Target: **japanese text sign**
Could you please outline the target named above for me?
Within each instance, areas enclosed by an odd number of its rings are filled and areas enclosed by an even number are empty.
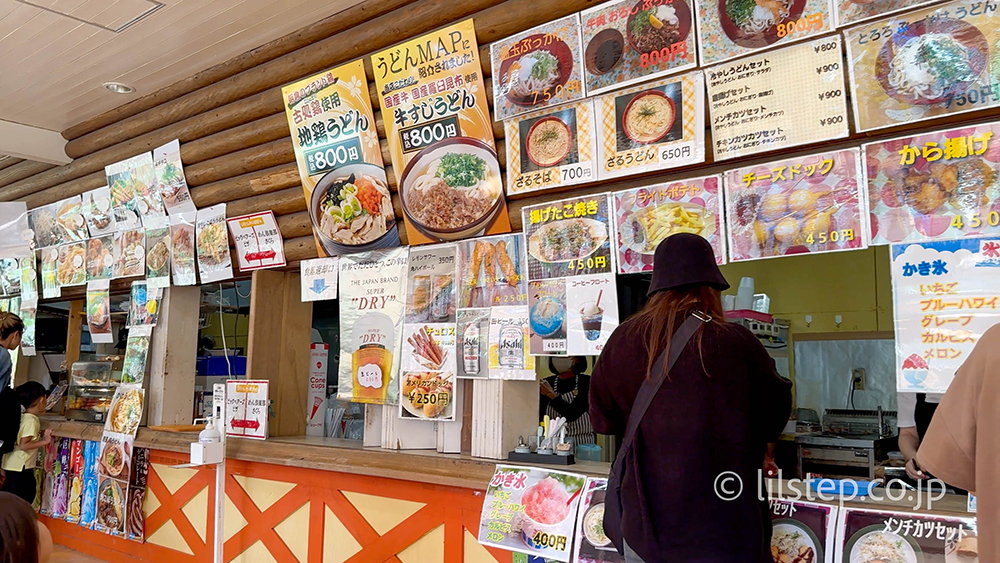
[[[831,36],[710,68],[705,71],[710,105],[713,148],[716,161],[849,136],[847,109],[840,36]]]
[[[859,149],[846,149],[840,151],[823,153],[731,170],[725,173],[725,199],[730,258],[733,262],[795,254],[825,252],[866,248],[868,239],[866,202],[862,195]]]
[[[950,3],[907,13],[850,28],[844,32],[850,65],[852,100],[857,131],[870,131],[934,118],[1000,106],[1000,68],[990,62],[995,55],[1000,20],[997,16],[998,3],[971,0]]]
[[[604,179],[678,167],[703,162],[705,157],[704,140],[704,116],[705,94],[703,73],[697,71],[682,76],[669,78],[601,96],[595,100],[595,109],[598,116],[598,179]]]
[[[616,231],[615,236],[619,273],[635,273],[652,271],[655,250],[659,243],[670,235],[683,232],[697,234],[711,243],[718,265],[726,262],[725,243],[725,226],[721,192],[722,182],[721,176],[716,175],[654,185],[622,191],[613,194]]]
[[[283,87],[282,95],[305,199],[320,256],[338,255],[355,249],[386,248],[400,244],[391,202],[363,63],[360,59]]]
[[[226,219],[234,241],[241,271],[245,271],[273,267],[282,267],[286,265],[283,247],[283,240],[275,219],[273,212],[269,211],[257,213]]]
[[[932,132],[863,145],[871,217],[872,244],[934,240],[1000,234],[1000,122]]]
[[[321,258],[302,261],[300,266],[301,302],[337,299],[339,267],[337,257],[332,258]]]
[[[943,393],[948,389],[956,371],[966,359],[980,337],[987,329],[1000,321],[1000,292],[996,281],[1000,272],[1000,236],[893,245],[891,270],[894,292],[897,390],[901,392],[920,392]]]
[[[269,382],[265,380],[226,380],[226,399],[225,430],[227,436],[243,437],[263,440],[267,438],[268,432],[268,419],[270,403],[269,396]]]

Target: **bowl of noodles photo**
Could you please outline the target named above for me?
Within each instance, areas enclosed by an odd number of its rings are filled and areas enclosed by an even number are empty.
[[[799,20],[802,16],[807,0],[718,0],[719,19],[724,33],[734,44],[747,48],[760,48],[768,46],[778,41],[777,25]]]
[[[641,144],[650,144],[660,141],[671,130],[676,118],[676,110],[673,100],[661,90],[653,89],[637,93],[628,103],[622,115],[622,131],[631,141]]]
[[[674,0],[670,3],[653,6],[646,0],[639,0],[632,9],[627,21],[627,37],[629,44],[637,53],[644,54],[656,52],[661,53],[663,49],[667,49],[667,57],[660,56],[661,61],[669,60],[670,49],[673,44],[683,42],[688,36],[691,30],[692,19],[690,8],[684,0]],[[643,9],[644,4],[647,8]]]
[[[386,246],[381,244],[383,237],[392,237],[395,232],[395,219],[385,171],[382,167],[366,163],[357,163],[332,170],[321,178],[312,192],[310,214],[314,230],[325,251],[333,255]]]
[[[975,84],[986,68],[989,45],[982,32],[974,26],[961,20],[944,17],[937,17],[932,21],[925,20],[912,23],[902,31],[896,33],[882,46],[875,64],[876,79],[887,95],[900,102],[911,105],[931,105],[943,103],[964,92]]]
[[[522,106],[533,106],[545,103],[558,96],[570,77],[573,69],[574,59],[572,49],[562,40],[546,34],[533,34],[517,43],[540,45],[536,48],[530,48],[517,56],[506,59],[501,63],[499,73],[503,91],[510,102]]]
[[[407,218],[419,230],[429,237],[440,240],[457,240],[470,237],[484,230],[500,209],[502,189],[499,165],[495,151],[483,142],[470,137],[458,137],[437,142],[420,151],[406,166],[400,180],[400,194],[403,210]]]
[[[540,167],[545,168],[557,165],[569,155],[573,142],[573,136],[569,126],[556,116],[548,116],[540,119],[532,125],[528,132],[525,142],[526,153],[531,162]]]

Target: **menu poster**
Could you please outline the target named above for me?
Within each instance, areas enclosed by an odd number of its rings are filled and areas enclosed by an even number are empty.
[[[53,472],[53,477],[49,491],[51,517],[56,518],[64,518],[68,510],[70,471],[70,451],[71,438],[53,438],[54,449]]]
[[[100,287],[100,282],[88,282],[86,297],[86,309],[88,326],[92,342],[97,343],[114,343],[110,313],[110,300],[108,286]]]
[[[433,323],[424,325],[404,324],[404,334],[399,415],[400,417],[429,420],[455,420],[454,398],[456,369],[455,324]]]
[[[596,179],[597,152],[594,107],[592,100],[578,102],[524,115],[505,121],[507,176],[507,194],[512,195],[588,182]]]
[[[41,265],[40,270],[41,274],[42,296],[44,299],[57,298],[61,295],[61,290],[57,280],[59,249],[58,247],[51,247],[47,248],[43,248],[39,251]]]
[[[399,386],[397,376],[400,370],[403,335],[403,326],[408,265],[408,247],[398,247],[340,256],[339,262],[340,274],[340,352],[338,398],[352,402],[396,405],[398,400]]]
[[[140,226],[139,216],[137,209],[136,195],[129,167],[129,161],[125,160],[106,166],[105,171],[109,188],[114,219],[118,230],[134,229]]]
[[[158,220],[148,219],[147,223],[153,227],[147,229],[145,234],[146,270],[146,279],[148,287],[155,288],[162,288],[169,287],[171,274],[170,265],[170,249],[171,243],[168,219],[165,217]]]
[[[136,209],[141,217],[144,226],[149,227],[148,220],[158,222],[160,218],[165,216],[165,211],[162,200],[157,190],[157,180],[153,158],[151,152],[146,152],[131,158],[128,163],[135,200]]]
[[[407,324],[440,323],[451,325],[455,324],[456,265],[457,247],[453,244],[445,244],[410,249],[405,314]]]
[[[458,251],[458,308],[472,308],[523,305],[527,305],[525,267],[525,239],[522,233],[466,240],[457,243]]]
[[[124,434],[134,436],[138,428],[142,413],[143,405],[143,389],[141,384],[135,383],[123,383],[116,388],[104,427],[104,433]]]
[[[233,238],[239,263],[240,271],[250,271],[263,268],[282,267],[286,265],[282,236],[277,226],[273,210],[256,213],[228,219],[227,222]]]
[[[531,280],[614,272],[615,268],[611,245],[611,207],[608,194],[595,194],[524,207],[522,211],[522,220],[525,238],[527,242],[527,277]]]
[[[494,141],[493,122],[487,102],[473,20],[469,19],[411,40],[372,55],[371,59],[392,165],[395,170],[409,245],[415,245],[434,241],[455,240],[480,233],[493,234],[509,232],[510,228]]]
[[[22,299],[19,314],[24,325],[24,330],[22,331],[21,346],[21,350],[25,356],[35,356],[35,324],[37,309],[37,295],[35,300]]]
[[[581,489],[585,486],[586,478],[582,475],[540,468],[498,465],[485,493],[478,538],[480,544],[568,563],[573,553],[574,526],[576,521]]]
[[[145,232],[141,227],[130,230],[119,231],[114,234],[113,247],[113,255],[114,265],[112,278],[142,276],[146,274],[145,265]]]
[[[178,213],[189,213],[197,210],[191,198],[181,162],[179,139],[175,140],[157,148],[152,151],[156,180],[155,194],[161,199],[167,213],[172,216]]]
[[[848,137],[849,133],[840,35],[823,38],[707,69],[708,97],[710,101],[713,148],[716,160],[730,159],[774,150]]]
[[[566,278],[568,343],[568,355],[599,355],[610,336],[619,323],[617,291],[615,275],[610,273]]]
[[[491,46],[491,63],[494,70],[493,83],[495,114],[497,121],[505,120],[519,114],[582,99],[584,95],[580,18],[578,14],[572,14],[495,42]]]
[[[151,338],[151,327],[147,325],[131,328],[127,339],[125,355],[123,362],[121,382],[126,383],[134,383],[141,384],[145,376],[148,352]]]
[[[57,282],[60,287],[65,287],[81,285],[87,281],[87,275],[85,265],[86,250],[87,246],[86,242],[81,241],[67,244],[58,247],[57,270]]]
[[[566,355],[568,347],[566,325],[567,327],[566,277],[528,282],[529,326],[529,353],[534,356],[549,355]]]
[[[807,253],[816,253],[867,248],[868,238],[867,204],[861,190],[860,156],[858,149],[846,149],[730,170],[725,175],[725,197],[730,261],[740,261]]]
[[[148,480],[149,458],[149,448],[134,448],[133,452],[131,473],[127,498],[128,502],[126,513],[126,534],[129,540],[144,542],[145,538],[145,515],[143,507]]]
[[[457,364],[459,378],[478,379],[487,379],[489,374],[488,362],[482,360],[488,357],[489,328],[491,312],[491,308],[467,308],[457,310],[456,339],[456,354],[462,358]]]
[[[824,33],[834,28],[833,7],[831,0],[778,0],[772,4],[759,4],[752,0],[730,0],[725,2],[698,2],[697,22],[699,42],[699,59],[702,65],[717,63],[766,49],[780,43],[786,44]]]
[[[113,233],[103,236],[93,238],[87,241],[85,266],[88,280],[109,280],[113,277],[115,261],[114,258],[114,243],[115,235]]]
[[[983,333],[1000,321],[997,305],[1000,294],[996,282],[1000,269],[1000,236],[892,245],[891,249],[896,351],[897,390],[901,392],[944,393],[948,388],[958,368],[963,364]]]
[[[605,500],[608,480],[604,478],[587,477],[584,492],[581,496],[580,504],[577,516],[575,549],[574,562],[579,563],[625,563],[624,556],[618,553],[610,538],[606,535],[603,524],[605,508]],[[823,561],[813,559],[809,561]]]
[[[360,59],[282,87],[282,95],[307,208],[320,256],[334,256],[352,251],[399,246],[399,238],[381,153],[363,61]]]
[[[28,256],[20,260],[20,286],[22,299],[27,300],[38,300],[38,275],[35,252],[31,252]]]
[[[979,557],[977,524],[975,518],[949,517],[900,512],[885,512],[863,509],[848,508],[839,510],[835,561],[918,561],[925,563],[977,562]]]
[[[725,243],[725,227],[721,176],[716,175],[631,189],[612,194],[616,228],[615,241],[617,252],[618,272],[624,274],[652,271],[655,251],[660,242],[671,235],[678,233],[688,233],[697,234],[710,242],[718,265],[724,264],[726,260]]]
[[[82,198],[82,211],[91,237],[98,237],[112,233],[117,229],[111,205],[111,193],[109,188],[105,186],[83,193]]]
[[[337,256],[332,258],[320,258],[300,261],[301,302],[305,302],[337,299],[339,269]]]
[[[843,27],[876,18],[881,18],[887,15],[927,4],[934,3],[934,0],[871,0],[867,1],[849,0],[835,0],[836,10],[836,27]]]
[[[51,246],[62,242],[61,234],[56,231],[54,205],[42,207],[31,210],[27,216],[29,228],[33,234],[36,249]]]
[[[131,285],[129,314],[126,325],[130,328],[144,326],[155,326],[158,316],[159,300],[162,294],[162,288],[149,287],[148,282],[142,281],[134,281]]]
[[[529,338],[529,311],[527,306],[510,306],[492,307],[489,326],[488,355],[489,378],[494,379],[523,380],[532,380],[536,379],[534,360],[527,345]]]
[[[196,212],[184,212],[171,215],[169,228],[170,240],[170,260],[173,284],[179,286],[185,286],[196,285],[196,263],[195,236]]]
[[[226,230],[226,204],[222,203],[211,207],[201,209],[197,212],[196,233],[196,243],[198,267],[202,284],[223,281],[233,277],[232,266],[232,259],[230,253],[228,236]]]
[[[771,499],[769,505],[772,523],[771,552],[776,561],[810,561],[817,562],[832,561],[835,547],[837,519],[837,506],[797,501],[776,500]]]
[[[700,70],[682,76],[665,79],[601,96],[595,100],[595,109],[598,115],[598,179],[605,179],[673,168],[703,162],[705,158],[704,137],[704,120],[705,100],[704,77]]]
[[[23,258],[28,256],[33,249],[31,245],[34,235],[29,226],[27,206],[24,202],[0,202],[0,255],[12,258]]]
[[[98,482],[97,484],[98,462],[100,447],[100,442],[88,440],[84,442],[83,454],[84,458],[81,504],[79,524],[86,528],[91,529],[96,519],[97,498]]]
[[[905,13],[845,30],[850,64],[851,89],[856,129],[863,132],[1000,106],[1000,67],[990,62],[996,57],[994,45],[1000,24],[991,4],[966,0]]]
[[[3,294],[8,295],[13,295],[20,294],[21,290],[21,266],[17,258],[0,258],[0,289]]]
[[[580,12],[584,53],[584,69],[587,94],[593,95],[695,67],[697,53],[694,26],[695,19],[693,3],[686,0],[620,0],[606,3]]]
[[[1000,234],[1000,122],[933,132],[863,145],[871,218],[872,244],[948,239]]]
[[[132,456],[134,440],[134,435],[109,432],[104,432],[102,436],[101,445],[98,461],[98,474],[126,482],[128,481],[132,466]]]
[[[69,486],[68,505],[65,520],[70,523],[76,523],[80,517],[83,486],[84,440],[72,440],[70,444],[69,473]]]

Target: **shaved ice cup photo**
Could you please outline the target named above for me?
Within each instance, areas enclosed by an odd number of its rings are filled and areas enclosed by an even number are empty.
[[[561,483],[551,477],[547,477],[523,491],[521,503],[524,507],[521,527],[522,539],[529,548],[540,551],[552,547],[546,540],[551,537],[557,537],[566,534],[567,529],[572,530],[572,525],[568,528],[563,523],[566,519],[571,517],[572,497],[568,494]],[[535,542],[536,536],[541,542]]]
[[[903,379],[912,385],[917,386],[922,386],[927,378],[929,373],[929,367],[925,360],[917,354],[912,354],[903,362],[902,369]]]

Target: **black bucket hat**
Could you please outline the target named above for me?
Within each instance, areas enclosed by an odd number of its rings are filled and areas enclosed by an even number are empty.
[[[654,265],[651,283],[647,295],[651,296],[659,291],[684,288],[701,285],[707,285],[722,292],[730,287],[717,265],[713,249],[707,240],[698,235],[686,233],[679,233],[668,237],[657,246],[654,257]]]

